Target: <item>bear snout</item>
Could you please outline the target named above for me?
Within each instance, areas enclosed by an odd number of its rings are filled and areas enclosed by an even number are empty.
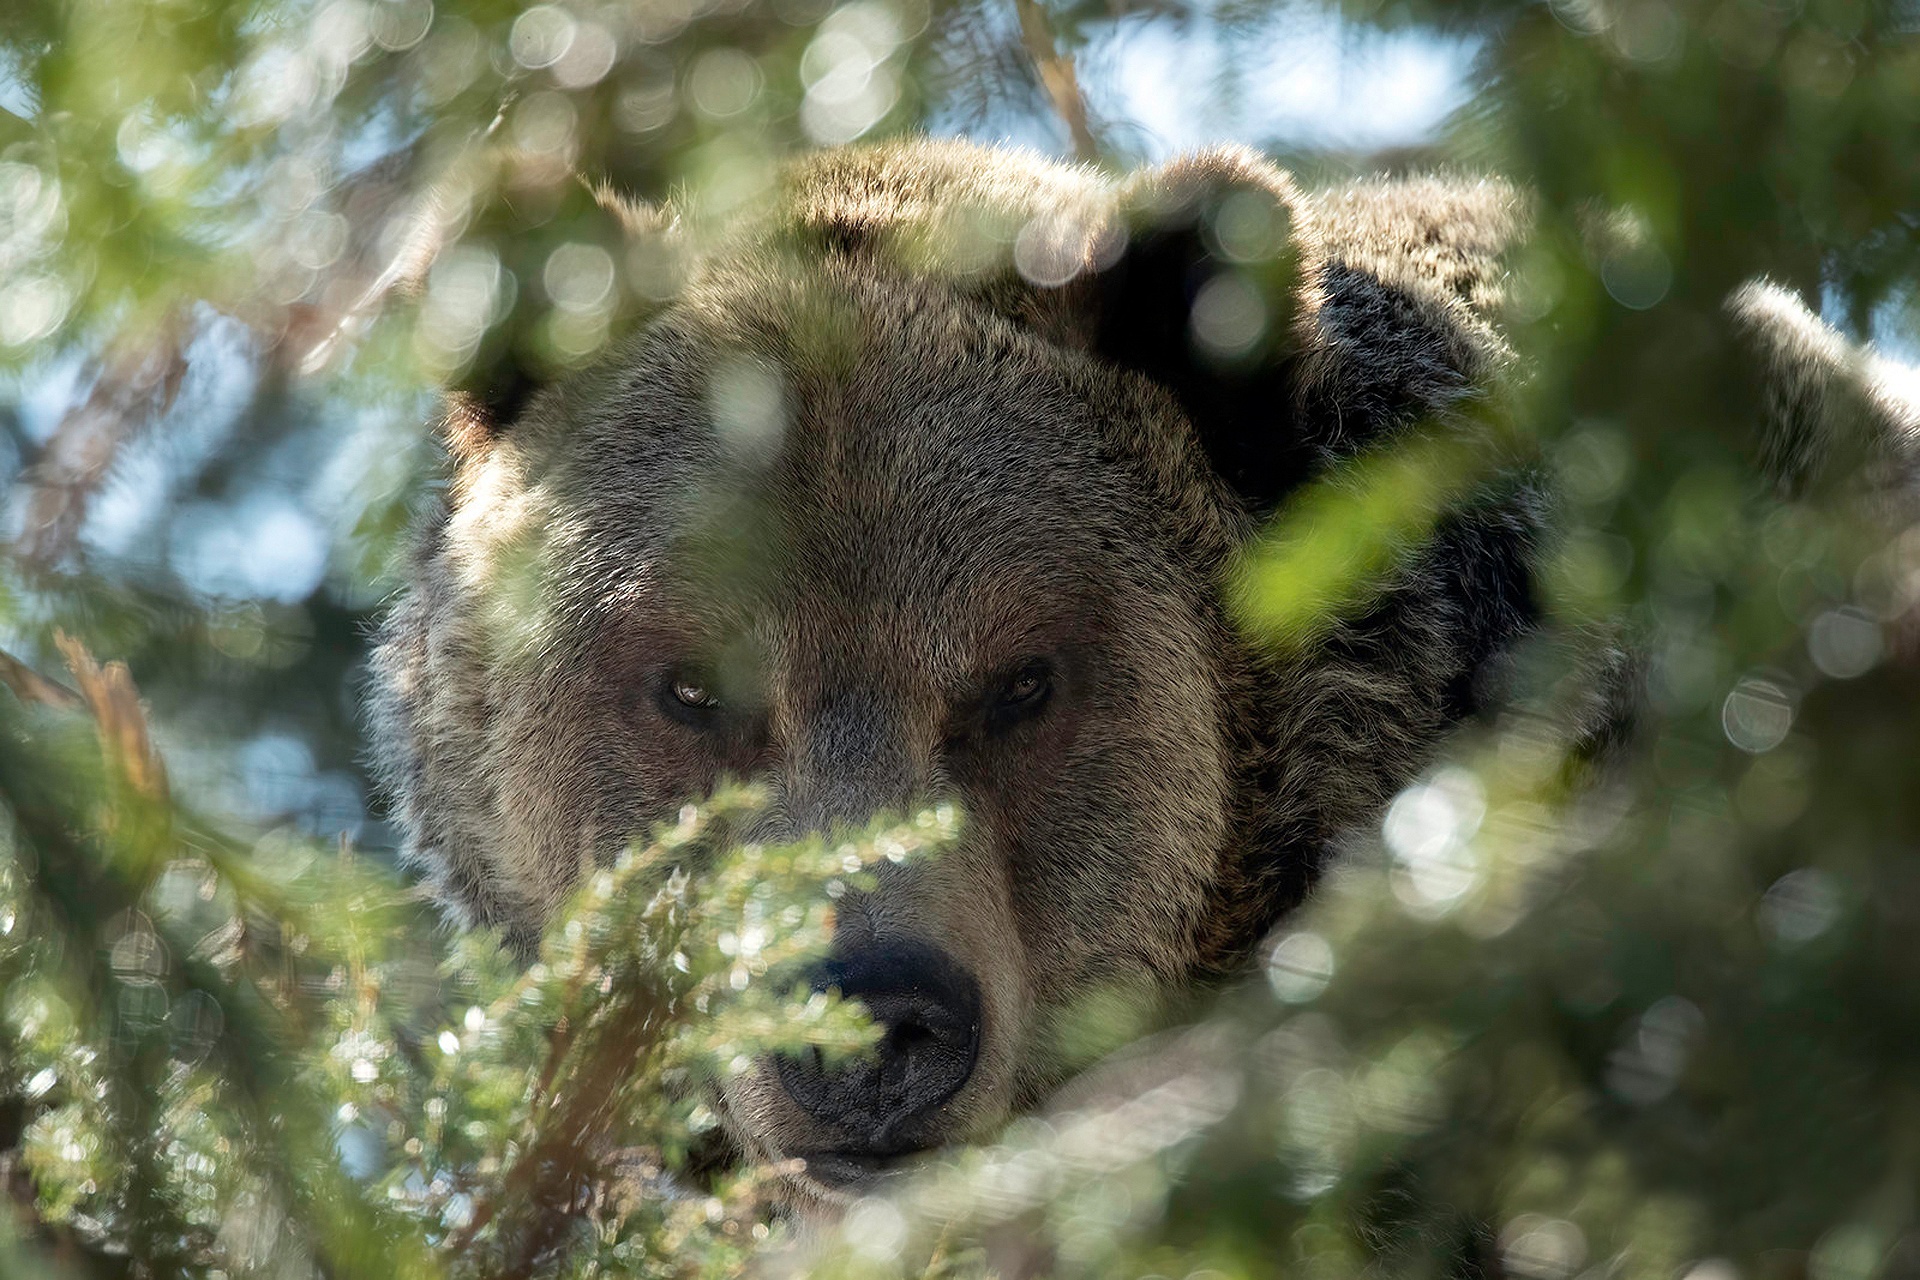
[[[797,1106],[832,1133],[831,1148],[806,1155],[810,1168],[828,1173],[839,1164],[865,1170],[873,1160],[923,1149],[942,1141],[941,1111],[971,1078],[979,1055],[982,1026],[980,986],[976,978],[946,952],[917,941],[878,941],[835,955],[816,970],[812,985],[861,1002],[882,1034],[878,1045],[867,1054],[828,1065],[818,1050],[775,1059],[780,1083]]]

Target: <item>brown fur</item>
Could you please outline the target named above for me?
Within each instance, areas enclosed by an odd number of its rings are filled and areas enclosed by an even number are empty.
[[[1235,965],[1304,894],[1340,834],[1373,817],[1474,701],[1487,664],[1529,623],[1526,565],[1537,519],[1523,488],[1464,509],[1366,608],[1305,654],[1271,656],[1237,632],[1223,601],[1236,556],[1262,515],[1331,464],[1416,421],[1450,417],[1497,379],[1508,355],[1490,323],[1520,202],[1500,183],[1427,179],[1311,195],[1250,152],[1208,151],[1119,183],[1020,153],[919,142],[827,153],[796,165],[763,219],[696,240],[703,255],[681,296],[593,370],[540,392],[507,430],[466,431],[445,505],[424,526],[410,584],[387,622],[375,656],[375,732],[406,848],[454,919],[532,935],[584,871],[729,773],[766,778],[776,799],[769,835],[856,821],[936,795],[958,798],[968,819],[962,846],[925,866],[899,870],[842,915],[842,935],[910,936],[936,943],[979,976],[985,1025],[978,1066],[928,1141],[980,1134],[1058,1083],[1046,1046],[1048,1019],[1090,992],[1115,986],[1148,1000]],[[1267,337],[1235,361],[1195,353],[1186,309],[1199,283],[1235,269],[1210,219],[1236,194],[1273,213],[1278,265],[1251,274],[1270,316]],[[765,1068],[728,1091],[734,1133],[758,1157],[807,1150],[822,1139]],[[695,732],[663,712],[657,693],[669,663],[697,657],[749,718],[725,732]],[[981,729],[979,699],[1009,667],[1034,654],[1052,659],[1058,682],[1043,714],[1000,734]]]
[[[1920,493],[1920,373],[1849,341],[1818,317],[1789,289],[1758,279],[1735,291],[1727,302],[1727,312],[1754,361],[1765,400],[1766,433],[1762,441],[1762,467],[1787,496],[1796,496],[1843,478],[1873,495],[1875,505],[1912,518],[1915,495]]]

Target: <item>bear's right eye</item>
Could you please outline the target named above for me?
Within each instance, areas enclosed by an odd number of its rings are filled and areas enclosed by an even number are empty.
[[[677,680],[673,686],[673,693],[677,701],[686,706],[698,708],[710,708],[718,705],[717,700],[703,686],[684,680]]]
[[[666,676],[661,685],[661,702],[663,709],[673,718],[692,725],[703,726],[710,722],[712,715],[721,705],[719,698],[713,693],[710,681],[701,674],[687,671],[672,671]]]

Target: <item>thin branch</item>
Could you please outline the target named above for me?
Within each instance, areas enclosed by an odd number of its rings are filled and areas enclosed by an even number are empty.
[[[1079,85],[1072,56],[1060,50],[1047,14],[1039,0],[1014,0],[1019,19],[1023,43],[1036,73],[1054,109],[1068,129],[1078,158],[1090,161],[1100,158],[1101,148],[1091,128],[1084,97]]]
[[[422,286],[427,272],[448,242],[448,229],[437,214],[447,177],[461,161],[441,170],[438,180],[422,181],[420,170],[429,140],[421,137],[353,173],[342,186],[336,201],[353,229],[352,246],[335,266],[333,281],[322,292],[322,304],[295,304],[278,327],[277,357],[284,366],[303,376],[318,372],[367,331],[394,295],[411,293]],[[512,89],[505,94],[489,123],[462,146],[467,161],[500,130],[520,93]]]
[[[67,687],[40,675],[12,655],[0,650],[0,684],[5,684],[21,702],[64,709],[80,709],[84,704],[80,695]]]
[[[80,695],[96,720],[102,745],[110,764],[141,793],[155,799],[166,799],[167,790],[165,769],[152,741],[147,716],[125,662],[115,660],[101,666],[78,639],[56,631],[55,642],[65,658],[80,690]]]
[[[333,267],[332,277],[317,303],[292,303],[281,318],[253,319],[254,327],[276,336],[275,358],[289,371],[304,375],[319,371],[371,326],[396,288],[405,285],[408,276],[421,274],[440,247],[431,227],[432,191],[421,192],[418,171],[423,145],[417,142],[398,149],[357,171],[342,184],[335,200],[352,228],[349,247]],[[397,246],[389,232],[397,225],[402,228]]]
[[[103,359],[88,397],[65,414],[29,475],[24,522],[15,547],[22,561],[37,568],[50,570],[73,550],[90,501],[103,483],[122,447],[172,406],[185,373],[189,327],[182,312],[173,312],[154,328],[123,341]]]

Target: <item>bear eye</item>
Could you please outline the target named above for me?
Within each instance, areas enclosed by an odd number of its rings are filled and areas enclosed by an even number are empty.
[[[721,706],[720,700],[712,691],[712,683],[703,673],[685,670],[676,670],[668,673],[660,684],[660,704],[664,712],[672,718],[697,727],[707,725]]]
[[[676,679],[672,685],[672,694],[680,704],[687,707],[704,709],[716,707],[719,701],[703,686],[688,679]]]
[[[991,716],[997,727],[1004,727],[1034,714],[1047,702],[1053,687],[1052,667],[1044,659],[1032,659],[1023,663],[1008,676],[999,688],[991,708]]]

